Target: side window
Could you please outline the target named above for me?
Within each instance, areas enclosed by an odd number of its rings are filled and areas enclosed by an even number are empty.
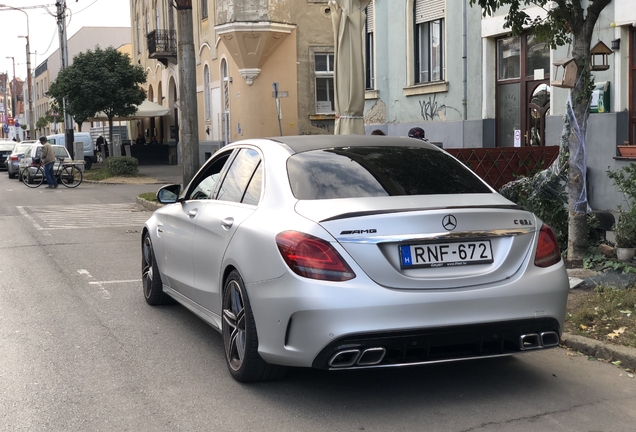
[[[194,186],[187,199],[192,200],[211,199],[221,172],[228,160],[231,152],[228,152],[212,162],[205,171],[199,178],[199,182]]]
[[[227,173],[220,188],[217,200],[235,202],[241,202],[256,168],[259,164],[260,160],[260,156],[258,152],[252,149],[241,149],[237,156],[234,160]]]
[[[254,173],[246,191],[243,198],[242,203],[247,204],[253,205],[257,205],[260,199],[262,188],[262,163],[259,163],[258,167]]]

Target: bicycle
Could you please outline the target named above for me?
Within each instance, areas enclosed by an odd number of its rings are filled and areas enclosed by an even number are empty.
[[[83,179],[83,173],[77,166],[77,162],[64,162],[64,158],[57,158],[58,164],[53,173],[55,176],[58,182],[69,188],[74,188],[80,185]],[[44,166],[40,163],[34,163],[22,169],[20,173],[20,178],[25,185],[31,188],[37,188],[45,181]],[[35,167],[35,172],[30,171]]]

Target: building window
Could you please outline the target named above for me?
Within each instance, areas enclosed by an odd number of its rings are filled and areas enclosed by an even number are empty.
[[[366,19],[365,54],[365,88],[372,91],[375,87],[374,66],[374,3],[372,0],[366,8],[367,21]]]
[[[139,17],[136,17],[137,27],[136,31],[137,41],[137,53],[140,54],[141,54],[141,24],[138,18]]]
[[[210,87],[210,71],[208,65],[205,65],[204,70],[204,93],[205,115],[205,119],[210,121],[211,117],[211,110]]]
[[[330,53],[315,53],[314,57],[315,65],[316,89],[316,114],[329,114],[335,112],[334,101],[334,54]]]
[[[201,0],[201,15],[202,19],[207,19],[208,17],[208,1],[206,0]]]
[[[498,80],[517,79],[521,77],[521,38],[517,37],[507,38],[497,40]]]
[[[414,13],[415,33],[414,37],[415,83],[425,83],[445,80],[444,54],[444,32],[445,0],[415,0],[414,5]]]

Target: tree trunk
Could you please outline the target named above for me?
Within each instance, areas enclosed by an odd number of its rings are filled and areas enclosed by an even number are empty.
[[[569,139],[568,205],[569,210],[567,259],[571,261],[582,260],[586,254],[588,243],[587,215],[589,208],[587,197],[586,176],[586,133],[591,95],[590,52],[592,30],[596,19],[586,20],[574,26],[572,42],[573,50],[573,56],[578,67],[579,75],[574,88],[570,91],[566,109],[571,128]]]
[[[181,148],[183,168],[183,186],[186,187],[199,168],[198,116],[196,94],[196,73],[195,54],[193,34],[193,14],[192,9],[178,10],[178,46],[179,82],[180,144]]]

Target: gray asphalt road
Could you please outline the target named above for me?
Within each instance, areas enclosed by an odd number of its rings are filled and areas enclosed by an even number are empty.
[[[308,370],[292,370],[282,381],[244,386],[233,381],[225,369],[221,336],[179,305],[157,308],[147,306],[141,294],[139,228],[148,215],[132,205],[139,192],[153,192],[156,186],[116,185],[82,185],[76,189],[30,189],[0,174],[0,431],[464,431],[633,431],[636,417],[636,381],[618,367],[560,349],[509,358],[389,370],[336,373]]]

